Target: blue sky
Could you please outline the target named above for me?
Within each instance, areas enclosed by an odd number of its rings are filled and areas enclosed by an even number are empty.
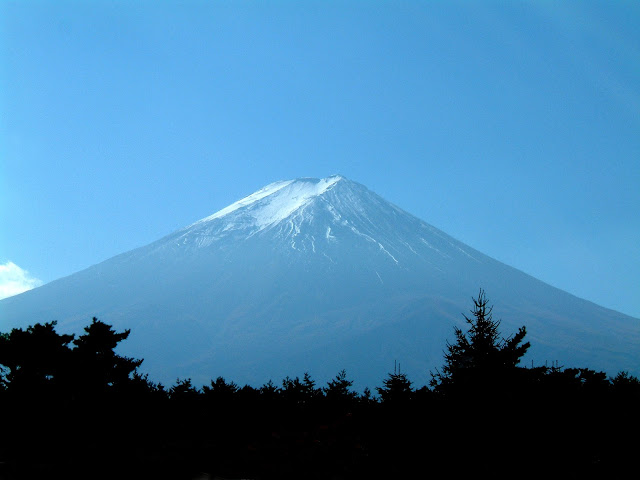
[[[632,1],[571,2],[339,1],[208,2],[182,1],[0,1],[0,296],[9,283],[31,286],[59,278],[156,239],[213,212],[275,180],[340,174],[363,184],[399,206],[475,248],[555,286],[605,306],[640,318],[640,4]]]

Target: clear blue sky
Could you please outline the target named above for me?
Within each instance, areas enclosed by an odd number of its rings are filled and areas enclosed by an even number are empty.
[[[149,242],[212,213],[272,181],[304,176],[324,177],[336,172],[363,184],[399,206],[475,248],[555,286],[605,306],[640,318],[640,3],[634,1],[567,2],[339,1],[208,2],[182,1],[0,1],[0,265],[5,271],[48,282]]]

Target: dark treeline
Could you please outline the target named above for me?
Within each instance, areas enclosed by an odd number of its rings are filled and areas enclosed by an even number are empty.
[[[636,471],[637,433],[640,425],[640,380],[623,372],[610,379],[605,373],[583,368],[564,368],[558,365],[523,368],[518,363],[529,347],[524,326],[511,337],[503,338],[482,290],[474,302],[466,331],[454,327],[454,340],[445,346],[443,365],[432,373],[429,386],[414,386],[406,374],[396,370],[381,381],[374,391],[355,392],[345,370],[324,385],[319,385],[307,374],[258,387],[242,386],[220,377],[200,387],[180,378],[171,387],[155,383],[137,370],[143,361],[118,355],[114,349],[129,336],[94,318],[81,336],[57,334],[54,321],[0,334],[0,406],[2,413],[0,444],[0,479],[49,478],[155,478],[355,479],[448,476],[452,478],[484,474],[499,478],[619,478],[623,472]]]

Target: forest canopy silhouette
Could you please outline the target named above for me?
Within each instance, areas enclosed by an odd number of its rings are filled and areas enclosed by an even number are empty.
[[[635,448],[628,436],[639,431],[640,380],[622,371],[614,377],[586,368],[564,368],[558,365],[522,367],[520,361],[529,348],[525,326],[504,338],[484,291],[480,290],[469,315],[465,315],[467,330],[453,327],[453,340],[445,345],[443,365],[431,373],[430,385],[418,387],[397,367],[372,390],[356,392],[345,369],[324,385],[318,385],[307,372],[303,377],[285,377],[278,385],[271,380],[259,387],[237,384],[220,376],[200,388],[185,378],[168,387],[155,382],[139,371],[144,360],[121,356],[115,351],[131,331],[118,331],[95,317],[80,335],[57,333],[55,321],[0,334],[0,405],[4,414],[0,444],[0,479],[46,477],[73,478],[215,478],[372,478],[430,471],[446,465],[456,475],[488,473],[497,478],[592,478],[615,475],[634,465]]]

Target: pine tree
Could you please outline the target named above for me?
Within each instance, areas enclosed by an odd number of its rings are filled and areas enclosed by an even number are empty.
[[[41,395],[61,386],[66,381],[69,362],[70,350],[69,345],[75,336],[66,334],[59,334],[55,331],[56,321],[48,323],[29,326],[26,330],[14,329],[8,334],[0,334],[0,367],[0,385],[15,393],[26,394],[32,393]]]
[[[191,378],[182,379],[178,378],[176,381],[175,385],[173,385],[169,391],[169,398],[173,401],[183,402],[187,402],[192,401],[199,397],[200,392],[192,383]]]
[[[408,379],[407,375],[401,372],[399,366],[396,366],[393,373],[389,373],[388,377],[383,380],[383,387],[375,387],[383,403],[394,403],[394,404],[407,402],[413,396],[412,382]]]
[[[357,397],[357,394],[351,390],[353,383],[353,381],[347,379],[346,372],[344,369],[337,374],[335,378],[328,382],[326,387],[323,390],[328,401],[341,403],[353,400]]]
[[[508,338],[500,338],[499,330],[500,322],[492,319],[492,308],[489,304],[484,291],[481,289],[477,298],[473,299],[472,317],[464,316],[469,327],[467,333],[458,327],[454,327],[455,343],[447,343],[447,349],[444,356],[445,363],[441,371],[432,372],[431,386],[439,393],[450,393],[458,391],[468,392],[481,390],[495,391],[504,387],[513,380],[517,370],[517,365],[530,346],[530,342],[522,343],[526,333],[525,326],[521,327],[515,335]]]
[[[84,328],[85,333],[72,341],[75,347],[72,352],[77,373],[78,386],[84,389],[86,393],[99,394],[125,385],[131,380],[133,375],[144,360],[121,356],[115,352],[116,346],[130,335],[130,329],[118,333],[109,325],[94,317],[91,324]]]
[[[237,395],[241,388],[234,382],[228,382],[222,377],[220,376],[210,382],[210,386],[204,385],[202,388],[202,392],[204,397],[207,401],[212,402],[220,406],[226,406],[231,404],[237,399]]]

